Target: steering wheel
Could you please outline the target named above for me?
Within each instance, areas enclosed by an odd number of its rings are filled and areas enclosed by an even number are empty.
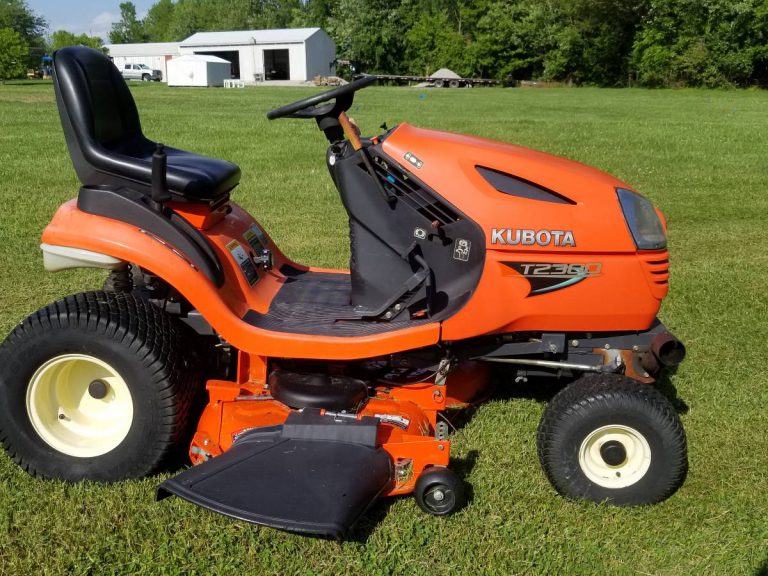
[[[352,82],[321,93],[283,106],[272,110],[267,113],[267,118],[271,120],[285,117],[307,119],[326,116],[337,117],[351,107],[354,97],[354,93],[376,82],[377,78],[373,76],[364,76]],[[332,100],[335,102],[321,106],[319,105]]]

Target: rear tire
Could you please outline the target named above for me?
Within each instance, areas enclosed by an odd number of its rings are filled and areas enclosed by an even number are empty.
[[[618,375],[600,374],[584,376],[566,387],[554,397],[543,414],[537,433],[537,447],[541,464],[549,480],[559,493],[571,499],[584,499],[624,506],[653,504],[668,498],[683,484],[687,471],[687,453],[685,433],[678,416],[670,402],[655,388]]]
[[[85,479],[103,481],[142,477],[155,471],[187,441],[199,391],[196,361],[182,325],[145,300],[126,293],[88,292],[67,297],[34,313],[17,326],[0,347],[0,439],[7,453],[23,468],[33,475],[76,481]]]

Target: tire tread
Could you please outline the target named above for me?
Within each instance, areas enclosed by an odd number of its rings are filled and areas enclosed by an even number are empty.
[[[687,474],[687,449],[685,432],[674,408],[667,398],[653,386],[640,383],[627,377],[611,374],[596,374],[585,376],[567,386],[554,397],[543,414],[537,432],[537,452],[548,480],[561,494],[572,497],[571,488],[566,481],[554,472],[561,463],[561,455],[551,448],[563,430],[562,424],[569,419],[584,417],[596,407],[612,407],[623,404],[642,409],[651,418],[662,437],[670,440],[666,447],[672,453],[682,455],[682,463],[673,470],[666,482],[646,504],[656,503],[664,500],[673,494],[683,482]]]
[[[124,477],[140,477],[157,471],[183,440],[187,438],[196,396],[199,392],[197,362],[185,327],[147,300],[128,293],[93,291],[75,294],[48,305],[33,313],[18,325],[0,346],[0,366],[4,365],[3,358],[14,354],[21,343],[47,330],[74,330],[99,338],[112,340],[133,353],[138,361],[147,371],[158,398],[158,419],[162,423],[159,432],[146,447],[141,467],[128,471]],[[48,476],[29,463],[13,444],[5,427],[14,424],[0,421],[0,441],[8,454],[21,467],[32,475]]]

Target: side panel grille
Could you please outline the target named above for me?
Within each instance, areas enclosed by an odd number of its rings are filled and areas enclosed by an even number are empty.
[[[652,292],[656,298],[663,298],[667,294],[669,286],[669,260],[667,251],[655,252],[646,254],[640,253],[639,257],[643,265],[644,270],[649,280]]]
[[[421,214],[431,222],[437,221],[443,226],[457,221],[461,219],[453,209],[435,197],[411,177],[396,167],[390,166],[387,161],[377,156],[373,156],[373,164],[377,174],[383,184],[388,191],[413,209]]]

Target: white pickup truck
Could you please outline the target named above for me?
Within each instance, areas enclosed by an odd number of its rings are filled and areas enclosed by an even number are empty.
[[[121,72],[124,79],[129,80],[156,81],[162,81],[162,71],[158,70],[154,70],[143,64],[125,64]]]

